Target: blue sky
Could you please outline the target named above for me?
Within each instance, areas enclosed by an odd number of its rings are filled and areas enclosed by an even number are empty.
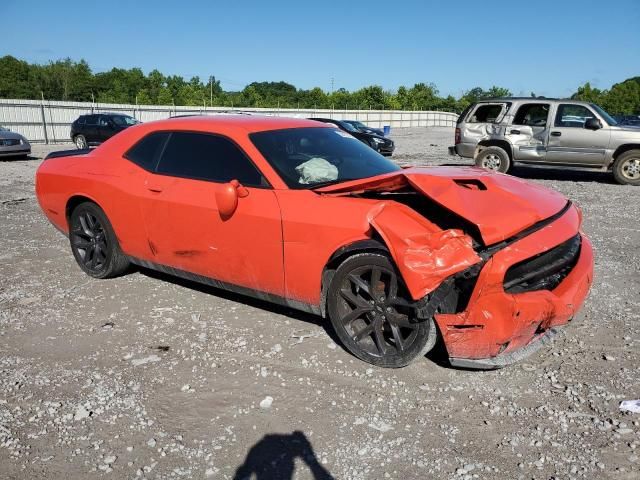
[[[286,81],[300,88],[320,87],[328,91],[332,84],[352,90],[375,83],[391,90],[419,82],[434,82],[442,93],[457,96],[476,85],[487,88],[493,85],[508,87],[514,94],[566,96],[587,80],[601,89],[640,73],[640,0],[578,1],[515,0],[383,1],[242,1],[132,1],[110,0],[56,1],[2,0],[2,27],[0,31],[0,55],[10,54],[27,61],[42,63],[58,58],[86,59],[94,71],[103,71],[114,67],[141,67],[145,73],[157,67],[162,73],[205,78],[215,74],[226,90],[238,90],[251,81]]]

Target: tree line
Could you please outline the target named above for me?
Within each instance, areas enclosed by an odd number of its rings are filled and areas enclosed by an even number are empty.
[[[173,105],[278,108],[432,110],[460,112],[470,104],[480,99],[512,95],[508,89],[495,86],[488,89],[477,87],[464,92],[459,98],[441,95],[434,83],[418,83],[410,87],[401,86],[395,91],[384,90],[381,86],[373,85],[352,91],[342,88],[329,92],[317,87],[308,90],[300,89],[286,82],[253,82],[240,91],[224,91],[214,76],[203,80],[196,76],[187,80],[178,75],[166,75],[155,69],[146,75],[140,68],[123,69],[114,68],[106,72],[93,73],[86,60],[74,61],[69,58],[36,65],[8,55],[0,58],[0,98],[35,99],[43,97],[48,100],[55,100],[150,105]],[[597,102],[614,114],[640,113],[640,76],[615,85],[609,91],[592,88],[588,83],[578,89],[573,98]]]

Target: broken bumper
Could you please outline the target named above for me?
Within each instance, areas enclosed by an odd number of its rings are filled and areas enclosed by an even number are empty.
[[[572,207],[566,214],[551,224],[495,253],[486,263],[479,274],[465,310],[456,314],[440,314],[435,317],[452,364],[456,366],[471,368],[499,368],[519,360],[540,348],[559,326],[565,325],[576,315],[587,295],[593,279],[593,251],[589,239],[581,234],[580,253],[574,266],[562,281],[552,290],[539,290],[520,293],[509,293],[504,290],[505,273],[512,266],[549,250],[561,242],[576,236],[580,222],[578,211]]]
[[[530,343],[512,352],[499,354],[494,357],[479,359],[471,359],[450,357],[449,360],[451,365],[458,368],[476,369],[483,370],[499,369],[520,361],[535,353],[545,345],[549,344],[562,331],[556,328],[552,328],[534,337]]]

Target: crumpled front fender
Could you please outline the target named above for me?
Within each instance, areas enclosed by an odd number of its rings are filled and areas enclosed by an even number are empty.
[[[434,290],[447,278],[481,261],[481,259],[472,248],[472,239],[462,231],[457,229],[443,230],[408,207],[399,203],[381,202],[369,212],[368,219],[370,224],[384,240],[404,280],[410,294],[414,300],[419,300]]]

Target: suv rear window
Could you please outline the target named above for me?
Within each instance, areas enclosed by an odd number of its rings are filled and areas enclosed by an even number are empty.
[[[532,103],[522,105],[519,107],[512,123],[515,125],[534,126],[542,127],[546,126],[549,112],[550,104]]]
[[[473,123],[496,123],[502,116],[502,114],[505,109],[505,104],[480,104],[466,122]]]

